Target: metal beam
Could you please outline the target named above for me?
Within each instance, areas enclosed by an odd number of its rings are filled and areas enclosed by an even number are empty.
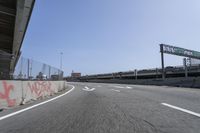
[[[16,13],[15,9],[10,8],[3,6],[0,5],[0,13],[3,14],[10,16],[15,17]]]

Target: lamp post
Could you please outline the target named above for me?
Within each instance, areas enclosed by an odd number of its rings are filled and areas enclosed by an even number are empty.
[[[60,55],[60,70],[62,70],[62,60],[63,52],[61,52]]]
[[[62,57],[63,59],[62,55],[63,57],[63,52],[60,52],[60,78],[62,78],[62,72],[63,74],[62,69]]]

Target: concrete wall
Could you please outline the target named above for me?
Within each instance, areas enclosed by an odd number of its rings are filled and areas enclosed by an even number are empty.
[[[65,81],[22,81],[4,80],[0,80],[0,109],[9,107],[13,107],[21,104],[24,103],[28,102],[32,100],[36,100],[43,97],[52,95],[66,88],[67,84]]]
[[[132,84],[149,85],[163,85],[170,86],[183,87],[200,88],[200,77],[190,77],[186,78],[182,77],[184,78],[169,78],[164,80],[160,79],[142,79],[138,80],[130,79],[118,79],[102,80],[91,80],[88,82],[94,82],[109,83],[113,83],[128,84]]]

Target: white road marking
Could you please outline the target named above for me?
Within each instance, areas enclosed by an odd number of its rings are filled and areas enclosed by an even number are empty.
[[[128,89],[132,89],[132,87],[127,86],[126,88]]]
[[[86,89],[89,90],[90,90],[89,87],[85,86]]]
[[[115,88],[126,89],[132,89],[132,87],[126,86],[127,87],[119,86],[114,86]]]
[[[48,100],[34,105],[21,110],[14,112],[4,116],[0,117],[0,121],[5,119],[16,115],[21,113],[32,109],[47,103],[55,100],[66,95],[74,90],[75,87],[71,85],[69,86],[72,86],[72,89],[71,89],[65,93],[53,98]]]
[[[198,113],[193,112],[189,110],[184,109],[176,106],[165,103],[160,103],[163,105],[177,110],[190,114],[195,116],[200,117],[200,114]]]
[[[120,92],[120,90],[110,89],[117,92]]]
[[[88,91],[94,91],[96,89],[94,88],[91,89],[86,86],[85,87],[85,88],[81,90]]]
[[[116,88],[124,88],[126,87],[118,86],[113,86]]]

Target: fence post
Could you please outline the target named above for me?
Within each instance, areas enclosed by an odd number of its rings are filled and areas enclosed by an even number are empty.
[[[29,77],[30,75],[31,79],[33,79],[32,74],[32,64],[33,66],[32,62],[33,63],[31,58],[30,63],[30,70],[29,74],[30,72]]]
[[[23,58],[22,56],[21,61],[20,71],[19,78],[22,79],[23,77],[22,71],[23,67]]]
[[[30,75],[29,76],[30,72],[30,60],[28,58],[28,61],[27,68],[28,66],[27,71],[27,79],[29,79]]]

